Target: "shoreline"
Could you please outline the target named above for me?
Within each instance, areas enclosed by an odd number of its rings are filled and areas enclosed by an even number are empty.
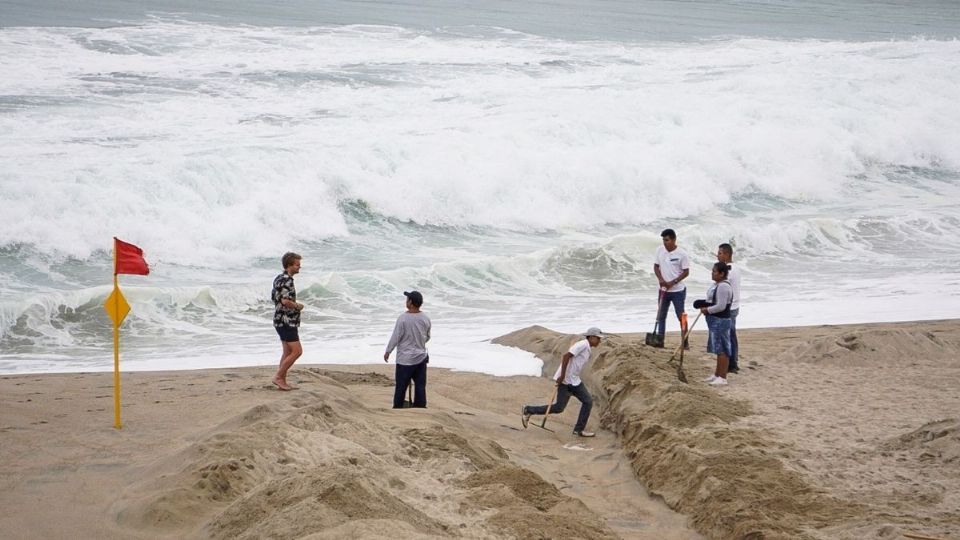
[[[139,364],[140,360],[129,361],[124,359],[131,352],[123,351],[121,359],[122,373],[189,372],[218,369],[260,368],[273,365],[258,359],[276,356],[275,344],[271,343],[263,352],[257,354],[257,362],[234,364],[218,362],[213,365],[194,367],[180,367],[157,369],[152,366],[144,367],[136,365],[131,369],[130,364]],[[905,325],[910,326],[926,324],[939,325],[960,319],[934,318],[926,319],[834,324],[821,324],[750,327],[738,328],[738,332],[770,332],[813,329],[820,328],[848,328],[853,329],[878,325],[891,326]],[[88,373],[113,373],[112,359],[106,364],[98,369],[81,368],[68,370],[8,371],[0,370],[0,376]],[[299,360],[297,365],[324,366],[373,366],[381,364],[379,359],[361,363],[345,362],[310,362],[310,356],[322,355],[323,351],[311,345],[307,345],[304,356]],[[501,369],[484,371],[468,370],[473,373],[483,373],[498,377],[522,376],[530,373],[503,373]],[[691,331],[693,336],[706,336],[706,330],[701,323]],[[626,336],[640,336],[641,341],[645,331],[616,334]],[[180,365],[190,365],[184,359],[193,357],[179,356],[174,360]],[[383,353],[379,346],[369,349],[375,353],[372,357],[377,358]],[[333,347],[318,337],[315,342],[322,344],[324,349]],[[459,367],[444,366],[441,368],[465,372],[469,371]],[[443,344],[445,352],[458,346],[455,344]],[[678,333],[677,329],[671,326],[667,332],[667,336]],[[497,345],[497,337],[485,341]],[[614,328],[614,326],[599,324],[602,329]],[[499,366],[505,363],[506,359],[498,359]],[[476,346],[475,342],[464,346]],[[113,354],[105,350],[104,355]],[[196,358],[207,358],[208,354]]]
[[[270,385],[271,366],[123,374],[124,429],[112,429],[112,378],[108,372],[0,375],[0,434],[0,504],[9,511],[0,517],[0,532],[9,537],[80,536],[142,538],[303,536],[371,538],[398,533],[420,537],[528,538],[570,536],[585,538],[904,538],[905,532],[949,539],[960,534],[960,470],[960,398],[954,389],[960,378],[960,320],[741,330],[742,369],[723,390],[702,383],[714,360],[701,352],[706,334],[695,332],[684,365],[689,384],[680,383],[667,361],[676,332],[667,334],[667,349],[645,348],[642,333],[611,336],[597,349],[583,376],[596,400],[589,428],[600,427],[598,437],[585,443],[569,434],[579,403],[549,419],[556,432],[520,428],[519,405],[544,401],[553,385],[545,377],[496,376],[434,368],[430,370],[428,410],[389,410],[393,365],[296,364],[291,373],[297,392],[277,392]],[[493,340],[537,354],[550,374],[558,356],[576,337],[532,326]]]

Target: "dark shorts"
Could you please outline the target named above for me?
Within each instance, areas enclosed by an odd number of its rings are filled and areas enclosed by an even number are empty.
[[[298,327],[283,325],[275,328],[279,336],[281,341],[286,342],[299,342],[299,338]]]

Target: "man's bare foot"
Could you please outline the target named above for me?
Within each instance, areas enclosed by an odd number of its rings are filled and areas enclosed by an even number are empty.
[[[276,386],[282,391],[288,391],[296,388],[287,384],[286,381],[280,379],[276,377],[274,377],[271,382]]]

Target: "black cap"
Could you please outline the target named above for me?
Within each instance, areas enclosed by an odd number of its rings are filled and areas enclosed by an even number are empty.
[[[423,297],[421,293],[417,291],[413,291],[407,292],[402,293],[410,300],[413,305],[419,308],[423,303]]]

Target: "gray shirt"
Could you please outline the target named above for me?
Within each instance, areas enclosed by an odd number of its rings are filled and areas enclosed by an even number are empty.
[[[425,344],[430,340],[431,322],[428,316],[422,312],[414,313],[404,312],[397,319],[393,333],[387,345],[385,352],[389,354],[396,348],[397,350],[396,363],[403,365],[415,365],[425,360],[428,354]]]
[[[725,280],[717,283],[709,288],[707,292],[707,300],[715,303],[706,309],[708,314],[715,314],[726,310],[733,301],[733,290],[731,284]]]

